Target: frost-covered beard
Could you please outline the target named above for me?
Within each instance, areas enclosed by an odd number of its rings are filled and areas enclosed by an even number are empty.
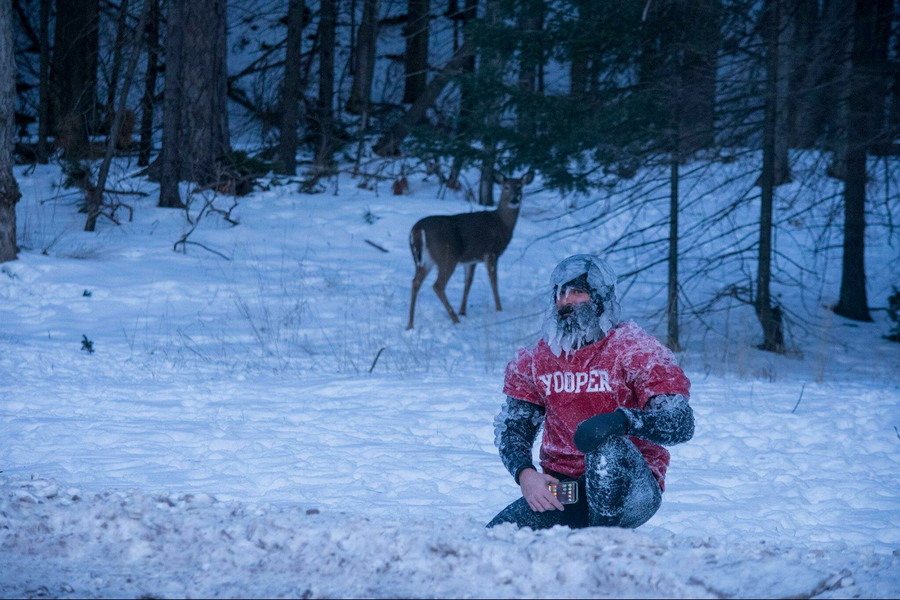
[[[599,257],[587,254],[577,254],[569,257],[560,262],[553,271],[550,278],[550,284],[553,291],[542,327],[542,337],[557,357],[564,351],[568,354],[588,344],[603,338],[621,322],[621,309],[617,296],[617,277],[606,261]],[[572,313],[567,317],[563,317],[556,305],[560,294],[574,286],[588,292],[592,299],[588,302],[573,306]]]
[[[542,330],[543,338],[555,355],[559,356],[563,351],[569,354],[593,342],[603,338],[607,332],[602,326],[600,316],[603,310],[594,300],[558,308],[554,304],[545,317]]]

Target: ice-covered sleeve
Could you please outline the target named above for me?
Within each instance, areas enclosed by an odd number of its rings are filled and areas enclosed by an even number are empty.
[[[527,468],[535,468],[532,459],[532,448],[538,432],[544,420],[545,410],[543,406],[516,398],[508,395],[499,413],[495,418],[494,422],[495,444],[498,448],[501,459],[506,468],[518,483],[520,473]]]
[[[617,408],[627,417],[628,423],[627,430],[629,435],[644,439],[662,445],[672,445],[688,441],[692,438],[694,431],[694,418],[693,411],[686,397],[681,394],[664,394],[652,397],[644,409]]]

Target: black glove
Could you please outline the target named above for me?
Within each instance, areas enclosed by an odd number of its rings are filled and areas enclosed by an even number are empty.
[[[610,413],[600,414],[582,421],[578,426],[574,436],[574,442],[578,450],[586,454],[596,450],[604,440],[610,437],[628,434],[628,419],[624,412],[616,410]]]

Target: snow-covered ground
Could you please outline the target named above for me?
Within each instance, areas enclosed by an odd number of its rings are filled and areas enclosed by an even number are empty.
[[[181,254],[172,247],[189,228],[182,211],[155,208],[154,184],[127,180],[150,195],[128,198],[135,220],[86,234],[71,191],[61,189],[58,167],[15,170],[24,196],[18,208],[20,258],[0,268],[0,597],[900,597],[900,345],[881,339],[889,328],[885,311],[875,311],[872,325],[846,321],[821,308],[838,297],[840,256],[832,213],[820,198],[835,191],[783,186],[781,210],[798,213],[776,233],[784,282],[775,289],[791,314],[790,353],[783,357],[757,351],[758,326],[750,308],[737,306],[683,319],[681,360],[691,378],[697,431],[693,441],[674,448],[661,511],[639,531],[556,529],[544,532],[482,526],[519,493],[493,448],[492,421],[500,406],[503,368],[517,347],[536,340],[552,267],[568,254],[602,249],[616,232],[645,224],[651,213],[616,212],[617,200],[565,199],[531,185],[511,246],[499,262],[503,312],[495,313],[484,268],[479,266],[467,316],[454,327],[427,283],[422,289],[413,331],[405,331],[412,266],[406,239],[410,227],[422,215],[469,211],[462,197],[414,174],[409,195],[391,196],[389,180],[367,190],[346,174],[319,195],[299,194],[296,183],[265,181],[268,187],[238,201],[238,227],[207,214]],[[897,279],[900,242],[884,223],[900,211],[874,178],[872,194],[885,205],[874,208],[867,252],[870,304],[881,308]],[[704,185],[716,192],[686,209],[685,230],[685,272],[747,231],[718,237],[698,219],[731,197],[726,185],[699,172],[684,179],[687,199]],[[627,281],[623,312],[660,336],[665,264]],[[686,296],[697,306],[740,273],[725,264],[686,284]],[[546,235],[552,230],[608,213],[600,227],[573,236]],[[611,260],[624,273],[653,258],[639,249]],[[462,287],[461,269],[450,283],[448,296],[457,305]],[[752,189],[752,173],[727,185]],[[732,219],[752,222],[753,203]]]

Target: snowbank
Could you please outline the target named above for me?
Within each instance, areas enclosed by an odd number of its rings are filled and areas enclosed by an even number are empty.
[[[48,479],[6,481],[0,494],[0,593],[5,597],[446,597],[672,597],[695,598],[750,597],[891,597],[896,591],[897,557],[859,553],[846,548],[798,548],[788,545],[719,543],[716,539],[650,535],[638,531],[607,529],[531,531],[502,526],[489,531],[475,521],[448,517],[431,520],[380,520],[323,509],[284,508],[218,501],[209,495],[157,495],[135,490],[82,495],[79,491]]]

